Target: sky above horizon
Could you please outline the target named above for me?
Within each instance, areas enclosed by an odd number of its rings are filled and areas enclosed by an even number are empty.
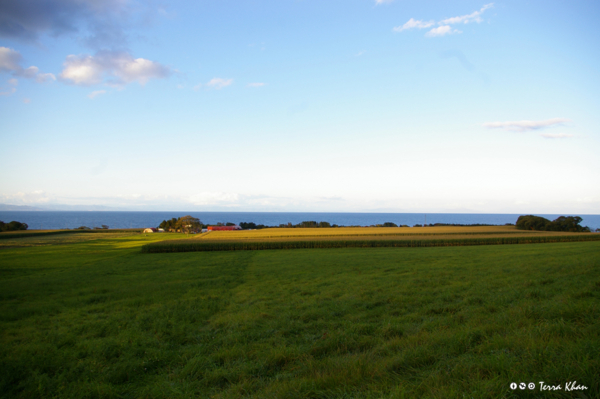
[[[426,1],[398,0],[180,1],[8,0],[0,3],[0,203],[43,207],[48,204],[99,205],[131,210],[247,211],[561,213],[600,214],[600,76],[598,69],[600,58],[600,4],[596,1]]]

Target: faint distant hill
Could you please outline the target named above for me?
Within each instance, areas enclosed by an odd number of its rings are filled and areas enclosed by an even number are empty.
[[[111,207],[100,205],[78,205],[56,204],[46,204],[42,207],[28,206],[20,205],[0,204],[0,211],[119,211],[124,209]]]
[[[0,204],[0,211],[44,211],[48,209],[31,206],[14,205],[6,204]]]

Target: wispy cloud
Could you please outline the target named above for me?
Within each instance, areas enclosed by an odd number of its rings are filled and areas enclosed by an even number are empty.
[[[129,83],[137,81],[140,85],[144,85],[151,79],[156,79],[168,77],[172,73],[171,69],[157,62],[141,58],[134,59],[129,53],[123,52],[105,51],[101,51],[94,55],[68,55],[63,65],[63,70],[59,76],[61,80],[75,85],[88,86],[103,83],[113,86],[122,86]]]
[[[427,28],[432,26],[436,23],[432,20],[428,21],[416,20],[412,18],[411,19],[401,26],[394,27],[392,31],[399,32],[415,28],[420,29]]]
[[[448,25],[444,25],[437,28],[434,28],[429,31],[425,34],[425,36],[430,37],[436,37],[443,36],[451,34],[456,34],[463,33],[460,31],[452,28]]]
[[[32,66],[24,69],[21,65],[23,58],[19,52],[13,49],[5,47],[0,47],[0,72],[10,73],[14,76],[30,79],[33,79],[40,83],[56,80],[55,76],[51,73],[44,73],[40,72],[38,67]],[[11,81],[16,81],[16,79],[11,79]]]
[[[91,99],[93,99],[99,95],[105,94],[106,92],[106,90],[96,90],[98,91],[94,91],[89,94],[88,95],[87,97]]]
[[[395,0],[375,0],[376,5],[387,4],[389,4],[393,2]]]
[[[466,24],[472,22],[480,23],[482,20],[481,15],[489,8],[493,7],[493,3],[490,3],[483,6],[481,9],[470,14],[443,19],[436,23],[441,26],[433,28],[427,32],[425,36],[430,37],[438,37],[453,34],[463,33],[457,29],[453,29],[450,25],[457,24]],[[392,28],[394,32],[400,32],[416,28],[418,29],[429,28],[437,24],[432,20],[427,21],[421,20],[416,20],[412,18],[403,25]]]
[[[545,133],[541,134],[542,137],[550,139],[553,139],[570,138],[575,136],[571,134],[559,133],[554,134],[552,133]]]
[[[482,22],[481,14],[486,10],[493,7],[493,2],[488,4],[484,5],[481,9],[470,14],[454,17],[449,18],[439,21],[438,24],[443,25],[459,24],[460,23],[466,24],[471,22],[475,22],[479,23]]]
[[[553,118],[548,120],[538,121],[530,121],[526,120],[520,121],[492,122],[486,122],[481,126],[492,129],[500,129],[510,131],[516,131],[521,132],[541,129],[563,125],[565,123],[570,121],[569,119],[561,118]]]
[[[246,86],[248,87],[257,88],[257,87],[261,87],[265,86],[265,83],[260,82],[256,82],[254,83],[250,83]]]
[[[221,78],[213,78],[205,85],[207,86],[218,90],[231,85],[232,83],[233,85],[233,79],[231,78],[227,79]]]

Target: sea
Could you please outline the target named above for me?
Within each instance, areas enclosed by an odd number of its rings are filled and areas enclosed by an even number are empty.
[[[178,211],[168,212],[112,211],[0,211],[0,220],[6,223],[14,220],[29,225],[29,230],[46,229],[71,229],[83,226],[92,228],[106,225],[110,228],[137,228],[156,227],[164,220],[190,215],[199,219],[205,224],[252,222],[269,226],[277,226],[290,223],[295,224],[305,221],[323,221],[342,226],[368,226],[390,222],[400,225],[433,224],[437,223],[456,224],[482,224],[503,225],[509,223],[515,223],[519,214],[420,213],[346,213],[282,212],[182,212]],[[583,220],[581,225],[589,227],[593,230],[600,228],[600,215],[538,214],[552,221],[560,216],[580,216]]]

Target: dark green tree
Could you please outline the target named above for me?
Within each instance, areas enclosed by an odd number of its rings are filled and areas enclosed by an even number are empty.
[[[12,221],[8,223],[3,223],[5,222],[0,221],[0,231],[12,231],[27,230],[28,226],[27,224],[18,222],[19,221]]]
[[[257,225],[255,223],[251,222],[240,222],[239,225],[242,229],[257,229]]]
[[[519,216],[516,223],[516,228],[523,230],[545,230],[547,225],[551,222],[547,219],[542,217],[531,215],[525,215],[523,216]]]
[[[187,234],[193,232],[198,232],[202,229],[202,224],[200,220],[189,215],[179,218],[177,222],[177,228],[183,232]]]
[[[546,231],[554,231],[577,232],[588,232],[591,230],[588,228],[580,225],[583,219],[577,216],[570,216],[566,217],[561,215],[560,217],[546,225]]]

